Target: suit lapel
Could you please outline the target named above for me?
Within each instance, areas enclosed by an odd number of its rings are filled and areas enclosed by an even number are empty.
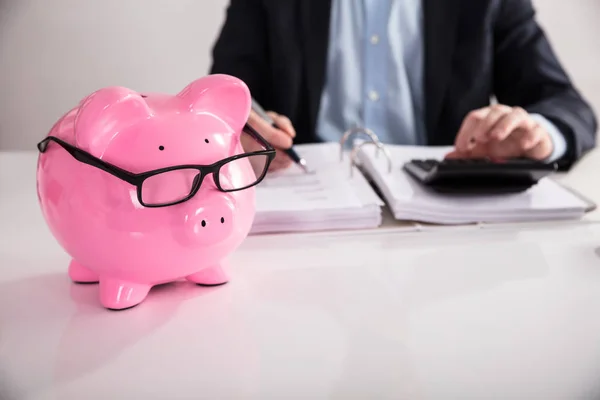
[[[452,57],[455,43],[456,27],[458,20],[459,2],[455,0],[423,0],[424,16],[425,77],[425,107],[427,134],[429,143],[433,142],[436,135],[438,119],[442,110],[444,97],[450,77],[452,62]]]
[[[308,100],[309,122],[311,129],[315,127],[321,94],[325,79],[327,55],[329,38],[329,31],[331,7],[331,0],[298,0],[300,4],[300,17],[303,42],[304,62],[304,68],[306,75],[306,84],[308,92]]]

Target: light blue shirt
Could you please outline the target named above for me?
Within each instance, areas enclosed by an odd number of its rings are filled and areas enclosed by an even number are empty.
[[[347,129],[358,126],[372,129],[384,144],[427,145],[425,122],[424,93],[423,13],[421,0],[332,0],[326,78],[317,123],[317,134],[323,141],[338,141]],[[550,161],[562,156],[566,150],[566,141],[556,127],[541,115],[533,114],[534,118],[550,133],[554,146]]]

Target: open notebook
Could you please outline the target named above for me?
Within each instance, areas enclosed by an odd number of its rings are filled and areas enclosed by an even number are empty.
[[[350,160],[346,157],[340,161],[340,143],[326,143],[324,144],[308,144],[294,146],[298,153],[306,159],[312,173],[307,174],[295,165],[284,170],[270,173],[256,188],[256,202],[257,210],[251,233],[361,229],[378,227],[382,222],[381,209],[384,203],[376,194],[363,175],[355,169],[351,177]]]
[[[442,159],[452,149],[448,147],[422,147],[385,145],[386,154],[374,146],[362,146],[357,149],[356,155],[363,171],[377,186],[396,219],[438,224],[502,223],[582,218],[583,214],[596,206],[549,178],[544,178],[524,193],[487,196],[444,195],[433,192],[420,185],[403,170],[403,164],[412,159]],[[388,157],[391,161],[391,172],[389,162]]]

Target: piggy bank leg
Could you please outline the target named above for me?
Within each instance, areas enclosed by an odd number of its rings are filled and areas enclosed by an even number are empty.
[[[216,286],[224,284],[228,282],[228,277],[220,264],[216,266],[202,269],[202,270],[194,274],[187,276],[186,279],[191,282],[204,286]]]
[[[68,272],[69,276],[73,282],[80,283],[98,283],[99,279],[98,275],[88,269],[84,267],[76,261],[72,260],[69,265]]]
[[[147,284],[142,284],[127,282],[122,280],[108,279],[102,279],[101,277],[99,287],[100,297],[100,301],[103,306],[112,310],[121,310],[133,307],[141,303],[146,297],[151,288],[151,286]]]

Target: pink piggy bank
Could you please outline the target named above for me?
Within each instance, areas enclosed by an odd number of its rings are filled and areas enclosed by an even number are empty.
[[[139,304],[145,299],[152,286],[182,279],[201,285],[220,285],[229,280],[223,268],[225,258],[240,245],[249,233],[255,214],[254,186],[262,180],[275,154],[274,149],[246,123],[251,108],[251,97],[247,86],[236,78],[224,75],[209,75],[193,82],[176,95],[156,94],[142,95],[122,87],[109,87],[94,92],[61,118],[38,145],[40,152],[37,170],[37,191],[43,215],[52,233],[71,258],[68,273],[73,281],[83,283],[99,282],[100,303],[108,309],[125,309]],[[256,151],[244,152],[241,145],[242,134],[255,144]]]

